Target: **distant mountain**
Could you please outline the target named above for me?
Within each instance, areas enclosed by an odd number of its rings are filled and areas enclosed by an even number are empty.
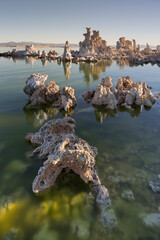
[[[30,45],[32,44],[36,46],[43,47],[48,47],[59,48],[63,48],[65,44],[63,43],[46,43],[30,42],[19,42],[9,41],[11,42],[0,43],[0,47],[22,47],[26,45]],[[76,44],[71,44],[71,47],[77,47],[80,45]]]

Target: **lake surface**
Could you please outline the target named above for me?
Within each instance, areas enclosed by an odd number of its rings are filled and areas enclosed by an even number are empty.
[[[59,64],[52,62],[30,59],[23,60],[0,58],[0,184],[0,240],[8,232],[12,238],[17,235],[15,239],[32,240],[73,240],[83,239],[104,240],[160,240],[160,231],[158,227],[149,227],[144,224],[144,217],[151,213],[157,213],[160,206],[160,194],[153,193],[149,186],[149,181],[153,180],[160,172],[160,100],[151,109],[137,108],[127,112],[120,108],[116,111],[108,111],[103,108],[95,109],[92,105],[85,102],[80,95],[87,90],[95,88],[102,78],[108,75],[112,77],[115,86],[118,77],[131,76],[134,81],[145,81],[148,86],[152,86],[153,93],[160,92],[160,68],[156,65],[150,65],[131,67],[123,62],[118,63],[109,61],[99,63]],[[28,98],[23,91],[26,79],[33,73],[48,74],[48,81],[54,80],[60,87],[69,86],[73,87],[79,104],[69,113],[76,121],[76,134],[87,141],[91,145],[97,147],[99,153],[96,159],[96,167],[101,181],[109,190],[112,205],[118,224],[117,228],[109,232],[101,222],[99,209],[95,201],[91,196],[91,187],[83,182],[78,175],[70,174],[61,174],[58,178],[50,193],[36,197],[32,192],[32,183],[43,161],[30,157],[34,148],[24,140],[28,132],[37,132],[44,122],[50,119],[62,118],[66,114],[49,107],[43,108],[27,109]],[[125,199],[121,193],[131,190],[134,195],[134,200]]]

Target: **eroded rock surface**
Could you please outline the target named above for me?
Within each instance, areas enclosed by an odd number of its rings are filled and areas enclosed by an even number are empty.
[[[100,207],[101,212],[108,228],[112,229],[115,225],[113,223],[113,216],[111,220],[111,217],[106,213],[110,205],[109,193],[107,189],[102,185],[95,168],[95,158],[98,153],[97,148],[91,146],[84,140],[80,138],[75,135],[75,120],[67,116],[66,118],[54,120],[49,121],[43,125],[37,133],[33,134],[28,134],[25,139],[30,142],[37,147],[32,154],[37,154],[39,158],[43,158],[47,159],[39,170],[37,175],[33,182],[32,188],[34,193],[38,193],[42,192],[47,189],[51,188],[54,184],[58,176],[63,170],[67,170],[67,172],[70,170],[79,175],[84,181],[86,183],[90,182],[93,183],[96,194],[97,195],[96,200]]]
[[[84,57],[89,56],[94,56],[104,54],[107,48],[107,42],[100,37],[99,31],[93,31],[93,34],[91,34],[91,28],[85,28],[87,29],[87,33],[83,34],[85,38],[84,41],[79,43],[79,55]]]
[[[128,76],[127,77],[119,78],[118,79],[117,83],[116,88],[112,88],[112,85],[113,86],[111,77],[107,77],[102,79],[100,84],[98,84],[95,91],[88,91],[82,95],[86,101],[92,101],[92,104],[97,105],[106,105],[107,108],[111,109],[115,109],[118,105],[124,107],[124,106],[129,109],[131,105],[136,104],[136,105],[140,105],[144,104],[145,106],[150,107],[155,103],[155,99],[153,94],[149,88],[147,87],[146,83],[138,82],[134,83],[132,79]]]
[[[60,93],[60,89],[58,85],[53,81],[51,81],[47,84],[45,84],[46,79],[47,81],[48,75],[34,74],[32,74],[26,81],[26,85],[24,89],[24,91],[29,97],[29,99],[31,103],[31,105],[40,105],[45,104],[43,105],[49,104],[53,106],[59,107],[61,109],[65,109],[63,110],[67,111],[72,107],[74,107],[77,103],[77,101],[74,94],[74,89],[70,87],[64,87],[62,91],[62,93]]]
[[[64,61],[71,61],[72,60],[71,47],[68,41],[66,41],[64,49],[63,58]]]

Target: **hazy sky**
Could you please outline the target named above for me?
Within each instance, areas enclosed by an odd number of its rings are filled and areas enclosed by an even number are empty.
[[[29,41],[55,43],[63,43],[67,40],[72,43],[77,43],[84,39],[83,35],[86,26],[96,30],[100,30],[100,34],[105,41],[106,39],[108,44],[115,44],[119,37],[124,36],[128,39],[136,39],[138,43],[144,44],[147,42],[152,45],[160,44],[160,0],[82,0],[76,1],[78,0],[0,0],[0,28],[1,32],[0,37],[0,42],[13,41]]]

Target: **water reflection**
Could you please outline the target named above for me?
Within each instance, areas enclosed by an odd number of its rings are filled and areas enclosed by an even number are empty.
[[[73,114],[74,110],[74,108],[69,109],[69,111],[59,110],[58,108],[50,106],[33,106],[31,107],[28,103],[23,109],[26,115],[26,122],[35,127],[39,127],[43,125],[42,124],[50,118],[57,115],[59,112],[61,113],[63,117],[70,116]]]
[[[92,79],[95,80],[99,80],[100,76],[100,75],[102,72],[106,72],[107,70],[107,66],[109,66],[110,67],[113,63],[115,61],[111,60],[107,60],[109,61],[105,61],[94,63],[79,63],[79,69],[80,73],[82,70],[84,74],[84,78],[87,84],[87,86],[90,86],[91,85],[91,81]]]
[[[70,68],[71,70],[71,62],[63,62],[64,74],[67,80],[69,80],[71,73]]]
[[[118,114],[118,112],[125,112],[129,113],[132,118],[138,117],[142,112],[142,104],[141,106],[133,105],[131,109],[127,109],[124,107],[118,106],[117,109],[111,110],[113,109],[108,109],[103,106],[97,106],[93,105],[94,109],[95,109],[95,113],[96,121],[102,123],[103,123],[103,120],[107,117],[116,117]],[[145,110],[148,111],[151,109],[149,108],[144,107]]]

